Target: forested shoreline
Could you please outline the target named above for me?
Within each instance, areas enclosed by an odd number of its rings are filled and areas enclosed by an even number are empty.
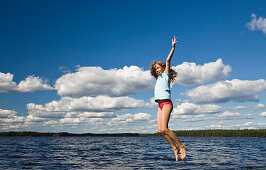
[[[79,134],[64,132],[57,133],[49,132],[45,133],[41,132],[25,131],[10,131],[8,132],[0,132],[0,137],[14,137],[18,136],[33,137],[157,137],[162,136],[158,133],[127,133],[105,133],[101,134],[89,133],[85,133]],[[226,130],[216,129],[214,130],[183,130],[173,131],[175,132],[177,136],[182,137],[254,137],[265,138],[266,136],[266,129],[254,129],[232,130]]]

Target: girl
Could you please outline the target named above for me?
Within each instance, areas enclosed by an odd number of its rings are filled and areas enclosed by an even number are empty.
[[[181,155],[181,159],[184,160],[186,156],[186,146],[182,144],[173,131],[172,131],[168,128],[168,124],[171,112],[173,108],[173,105],[171,99],[170,82],[173,82],[174,80],[177,76],[177,72],[172,69],[170,69],[170,63],[175,49],[175,45],[177,42],[175,35],[173,40],[172,38],[172,48],[167,58],[166,63],[159,61],[156,62],[151,65],[151,75],[155,77],[157,81],[156,82],[154,94],[155,96],[155,100],[159,105],[157,116],[158,131],[166,140],[171,146],[174,151],[175,157],[176,157],[176,161],[178,161],[178,154],[180,150]],[[176,145],[177,143],[178,147]]]

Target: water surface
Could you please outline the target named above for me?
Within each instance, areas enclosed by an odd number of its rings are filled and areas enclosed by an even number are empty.
[[[222,138],[184,137],[179,139],[187,146],[187,158],[183,161],[175,162],[174,154],[171,148],[165,140],[161,137],[2,137],[0,140],[0,169],[15,169],[19,168],[50,169],[54,168],[57,169],[140,169],[210,169],[264,169],[266,166],[266,138]]]

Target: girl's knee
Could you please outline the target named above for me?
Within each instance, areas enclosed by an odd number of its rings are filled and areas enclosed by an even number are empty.
[[[170,129],[166,128],[162,129],[163,133],[168,133]]]
[[[158,129],[158,133],[161,133],[159,134],[164,135],[164,130],[162,129]]]
[[[163,135],[168,133],[170,129],[166,128],[162,128],[164,129],[158,129],[158,133],[162,134]]]

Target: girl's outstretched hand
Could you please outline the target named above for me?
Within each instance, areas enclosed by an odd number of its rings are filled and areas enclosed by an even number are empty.
[[[177,42],[175,35],[173,40],[172,38],[172,47],[175,48],[175,45]]]

